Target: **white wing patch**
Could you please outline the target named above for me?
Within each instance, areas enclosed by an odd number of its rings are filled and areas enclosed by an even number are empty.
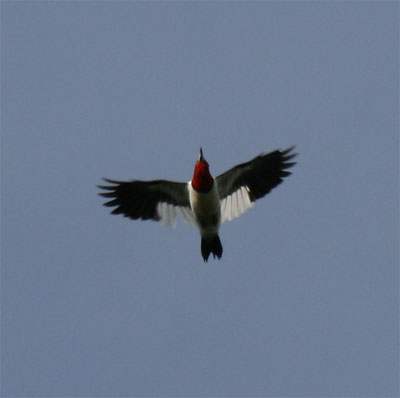
[[[195,218],[190,208],[186,207],[174,206],[165,202],[160,202],[157,206],[157,213],[160,218],[160,222],[164,225],[174,228],[176,227],[176,216],[178,215],[182,217],[188,225],[192,226],[196,226]]]
[[[230,221],[239,216],[249,209],[254,206],[254,203],[250,200],[248,187],[243,186],[233,193],[222,200],[221,205],[221,222]]]
[[[197,225],[194,215],[192,211],[189,207],[176,207],[177,214],[179,214],[189,226],[194,227],[198,226]]]

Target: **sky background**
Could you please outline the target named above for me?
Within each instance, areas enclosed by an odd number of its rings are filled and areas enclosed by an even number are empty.
[[[398,99],[399,85],[399,6],[397,2],[101,2],[89,1],[19,2],[1,1],[1,278],[2,396],[110,396],[394,396],[398,395],[399,303],[398,243],[399,235]],[[258,154],[293,145],[299,154],[293,175],[239,219],[223,224],[220,235],[225,250],[221,261],[202,262],[199,233],[181,221],[174,231],[154,222],[131,221],[121,216],[111,216],[96,188],[102,178],[190,180],[201,145],[214,176]]]

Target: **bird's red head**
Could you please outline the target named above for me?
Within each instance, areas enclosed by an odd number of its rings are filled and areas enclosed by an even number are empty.
[[[209,167],[208,162],[204,159],[203,155],[202,148],[200,148],[200,154],[198,159],[195,165],[193,178],[191,183],[193,188],[197,191],[205,193],[211,190],[214,184],[214,180],[209,171]]]

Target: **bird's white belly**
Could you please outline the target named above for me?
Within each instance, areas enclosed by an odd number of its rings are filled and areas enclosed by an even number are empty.
[[[203,193],[195,191],[191,185],[191,182],[188,183],[189,197],[191,207],[202,236],[213,235],[217,233],[219,229],[221,220],[221,210],[216,181],[215,180],[211,192]]]

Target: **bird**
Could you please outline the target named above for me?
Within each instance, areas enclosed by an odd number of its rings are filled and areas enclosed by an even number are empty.
[[[190,225],[198,228],[201,236],[201,252],[204,262],[208,261],[210,255],[221,260],[223,249],[219,235],[219,230],[222,223],[233,220],[254,206],[254,202],[263,197],[278,185],[292,173],[286,170],[297,164],[291,161],[298,154],[293,152],[294,146],[284,150],[275,150],[267,154],[263,153],[249,161],[235,166],[214,178],[210,173],[209,164],[204,157],[202,147],[194,168],[193,178],[188,182],[179,182],[163,180],[144,181],[140,180],[121,181],[103,178],[108,185],[97,185],[104,192],[98,193],[109,200],[103,205],[112,208],[111,214],[120,214],[134,220],[153,220],[172,227],[176,226],[176,215],[180,216]]]

